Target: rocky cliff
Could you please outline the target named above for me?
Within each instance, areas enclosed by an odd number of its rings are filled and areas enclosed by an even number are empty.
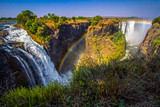
[[[144,57],[145,55],[146,57],[147,58],[154,57],[154,56],[159,54],[160,56],[160,28],[156,26],[152,26],[148,31],[146,36],[140,47],[140,51]]]
[[[104,26],[101,28],[97,30],[96,30],[87,36],[85,40],[85,51],[82,55],[79,62],[85,63],[85,61],[84,59],[90,60],[91,59],[94,61],[92,62],[100,63],[105,62],[110,62],[110,60],[115,59],[117,59],[123,56],[124,56],[125,52],[125,39],[123,34],[119,37],[118,37],[120,32],[118,28],[119,24],[115,24],[117,23],[109,25]],[[88,32],[90,32],[89,30]],[[116,40],[117,38],[117,42]]]
[[[51,40],[45,45],[45,47],[49,55],[54,63],[57,69],[61,61],[71,45],[72,45],[87,32],[88,28],[90,24],[91,23],[87,22],[85,23],[74,23],[61,25],[59,32],[55,34]]]
[[[9,52],[4,49],[0,49],[0,94],[4,93],[4,92],[19,86],[24,86],[28,87],[29,85],[29,84],[26,74],[23,72],[25,71],[22,65],[17,59],[16,57],[11,55]]]

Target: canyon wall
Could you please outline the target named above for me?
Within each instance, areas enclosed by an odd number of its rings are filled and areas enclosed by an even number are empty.
[[[61,25],[59,32],[55,35],[54,36],[45,46],[46,49],[49,55],[54,63],[56,67],[57,69],[60,63],[63,58],[64,54],[65,55],[69,48],[71,46],[86,33],[87,33],[88,28],[90,24],[91,23],[88,22],[84,23],[77,23],[67,24]]]
[[[148,31],[146,36],[140,47],[140,53],[147,58],[151,58],[155,56],[156,55],[160,55],[160,28],[156,26],[153,25]]]

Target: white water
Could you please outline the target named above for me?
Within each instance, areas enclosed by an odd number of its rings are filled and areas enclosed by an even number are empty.
[[[151,26],[151,25],[146,24],[145,21],[141,21],[143,22],[140,24],[135,23],[135,21],[127,21],[129,22],[124,22],[120,23],[120,28],[125,35],[126,40],[127,44],[125,57],[120,60],[122,60],[127,59],[132,56],[132,55],[137,53],[140,43],[141,44],[145,37],[148,30]]]
[[[24,43],[24,47],[26,52],[22,52],[26,54],[27,54],[28,57],[32,58],[35,63],[35,64],[38,68],[38,71],[42,79],[43,83],[44,87],[45,86],[50,82],[54,82],[56,80],[61,83],[66,84],[68,83],[68,79],[72,76],[71,75],[69,72],[67,75],[62,74],[62,76],[60,76],[55,67],[53,62],[52,62],[50,57],[48,55],[43,47],[43,46],[40,45],[34,41],[32,39],[27,33],[25,30],[16,28],[12,26],[8,26],[10,27],[4,30],[8,30],[9,34],[6,38],[9,42],[10,41],[22,42]]]

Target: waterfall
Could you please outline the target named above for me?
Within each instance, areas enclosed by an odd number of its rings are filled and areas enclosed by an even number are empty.
[[[27,33],[24,29],[18,28],[12,27],[14,26],[9,26],[9,28],[4,29],[7,30],[9,33],[9,35],[5,38],[9,41],[23,42],[24,44],[23,46],[25,50],[20,49],[19,51],[24,54],[24,55],[28,57],[28,59],[32,60],[32,62],[34,65],[36,70],[34,70],[34,73],[38,74],[40,77],[42,81],[42,83],[45,87],[49,82],[53,82],[52,83],[56,80],[61,83],[62,83],[66,84],[69,77],[70,79],[71,75],[69,72],[67,76],[63,74],[61,75],[58,73],[55,67],[53,62],[52,62],[50,57],[48,55],[44,48],[40,45],[34,41],[32,39]],[[26,65],[25,60],[22,59]]]
[[[126,59],[132,56],[132,55],[137,53],[139,45],[141,44],[144,39],[146,34],[148,30],[148,29],[152,26],[148,24],[147,25],[145,21],[139,21],[139,23],[136,23],[136,21],[128,21],[126,22],[124,21],[120,23],[120,28],[122,31],[124,35],[125,33],[126,43],[127,41],[126,52],[125,57],[120,60],[122,60]]]

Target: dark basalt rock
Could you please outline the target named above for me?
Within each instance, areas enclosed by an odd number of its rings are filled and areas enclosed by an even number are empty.
[[[58,67],[60,64],[61,60],[62,60],[64,55],[66,54],[70,46],[72,46],[76,41],[82,37],[84,33],[87,33],[88,28],[90,24],[91,23],[87,22],[85,23],[77,23],[67,24],[61,25],[59,33],[53,37],[51,41],[48,43],[46,47],[45,47],[49,55],[54,63],[56,68],[58,69]]]
[[[17,87],[22,86],[28,87],[29,85],[29,84],[26,74],[24,73],[24,69],[22,65],[16,58],[16,57],[13,56],[8,52],[3,49],[1,49],[0,52],[0,95],[2,95],[2,94],[10,89],[13,89]]]

